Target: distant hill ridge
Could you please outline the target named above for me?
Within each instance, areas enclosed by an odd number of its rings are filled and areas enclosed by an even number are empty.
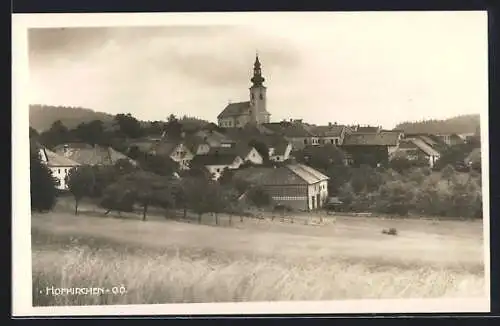
[[[78,107],[57,106],[43,105],[30,105],[29,118],[29,122],[30,126],[39,132],[49,129],[54,122],[60,120],[67,128],[72,129],[81,123],[89,122],[95,120],[102,120],[104,123],[113,122],[114,116],[110,114],[102,112],[98,112],[90,109]]]
[[[429,133],[433,134],[444,133],[455,133],[459,134],[472,133],[476,132],[480,125],[480,118],[479,114],[471,114],[469,115],[462,115],[446,119],[440,120],[433,119],[413,122],[404,122],[397,125],[395,129],[403,130],[406,133]]]
[[[95,111],[91,109],[79,107],[60,106],[42,105],[36,104],[30,105],[29,120],[30,126],[40,132],[49,129],[55,121],[60,120],[69,129],[75,128],[77,125],[95,120],[102,120],[105,124],[113,122],[114,115],[102,112]],[[413,122],[404,122],[397,125],[395,129],[403,130],[406,133],[475,133],[479,125],[479,114],[473,114],[471,115],[463,115],[442,120],[437,120],[433,119]],[[192,117],[186,117],[184,123],[195,123],[199,122],[208,123],[208,122]],[[145,120],[140,122],[147,123]]]

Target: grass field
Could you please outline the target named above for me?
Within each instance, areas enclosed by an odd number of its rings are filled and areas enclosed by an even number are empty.
[[[485,296],[482,237],[482,223],[478,221],[397,220],[336,216],[334,222],[321,226],[304,225],[298,216],[294,224],[233,219],[232,225],[228,228],[227,217],[221,216],[221,226],[169,221],[160,216],[152,216],[150,221],[142,222],[131,216],[121,219],[101,216],[97,213],[83,214],[77,217],[63,210],[47,214],[32,216],[33,289],[34,305],[142,304],[163,303],[295,300],[320,300],[390,298],[480,297]],[[108,288],[123,286],[127,292],[120,295],[45,295],[46,287],[58,288],[97,287]],[[380,230],[391,227],[398,228],[398,236],[383,235]]]

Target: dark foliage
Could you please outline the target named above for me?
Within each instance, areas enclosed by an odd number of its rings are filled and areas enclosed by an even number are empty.
[[[42,162],[39,155],[35,150],[30,153],[30,184],[31,206],[32,211],[44,212],[49,211],[54,207],[57,199],[57,194],[56,183],[49,168]]]

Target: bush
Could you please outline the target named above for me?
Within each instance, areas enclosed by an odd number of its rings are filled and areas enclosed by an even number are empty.
[[[54,206],[56,202],[57,196],[56,181],[53,177],[49,168],[42,162],[38,152],[30,152],[30,184],[31,206],[31,210],[41,212],[50,211]]]
[[[382,213],[395,214],[405,216],[412,210],[414,204],[415,194],[414,190],[415,188],[415,183],[405,183],[401,181],[392,181],[382,186],[375,197],[376,203],[376,210]]]

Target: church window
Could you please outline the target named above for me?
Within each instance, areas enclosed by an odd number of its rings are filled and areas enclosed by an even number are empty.
[[[255,95],[254,97],[254,93],[251,93],[251,99],[254,99]]]
[[[262,101],[263,99],[263,95],[261,92],[259,97]]]

